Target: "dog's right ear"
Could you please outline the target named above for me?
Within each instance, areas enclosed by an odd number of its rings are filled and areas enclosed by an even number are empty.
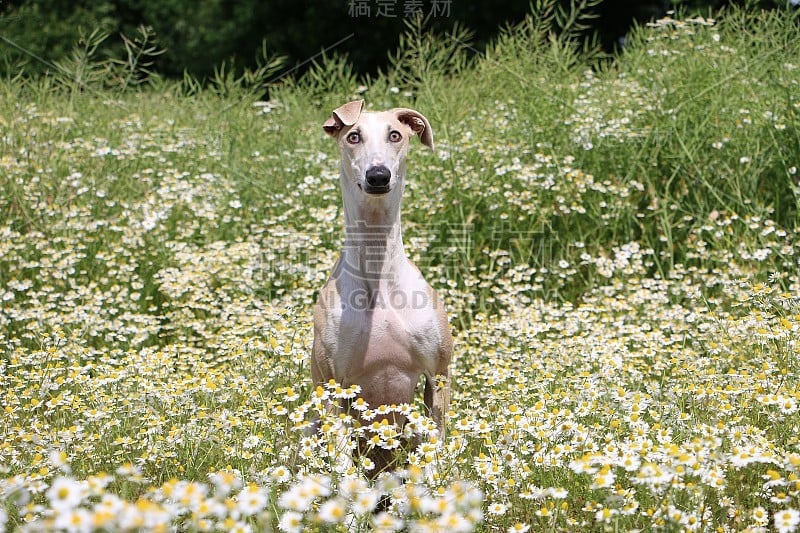
[[[330,118],[323,124],[323,128],[326,133],[332,137],[336,137],[343,126],[351,126],[357,122],[363,107],[364,100],[355,100],[347,103],[334,110]]]

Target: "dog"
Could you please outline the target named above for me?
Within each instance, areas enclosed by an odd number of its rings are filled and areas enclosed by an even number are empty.
[[[435,291],[404,252],[401,227],[401,203],[405,182],[407,156],[411,138],[417,136],[425,146],[433,150],[433,132],[428,120],[418,111],[401,107],[381,112],[365,112],[363,100],[349,102],[334,110],[323,126],[324,132],[336,141],[340,152],[340,180],[345,222],[344,247],[327,282],[321,290],[314,308],[314,337],[310,367],[314,384],[323,385],[333,380],[344,387],[359,385],[361,396],[373,410],[381,405],[411,404],[420,376],[425,376],[424,402],[443,439],[450,396],[450,364],[453,340],[444,306]],[[391,466],[394,457],[390,450],[375,448],[368,454],[375,464],[375,475]],[[372,419],[372,423],[386,420],[401,427],[406,420],[402,414],[393,411]]]

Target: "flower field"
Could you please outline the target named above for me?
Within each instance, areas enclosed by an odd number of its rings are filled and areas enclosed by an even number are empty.
[[[782,14],[734,15],[724,21],[667,19],[636,32],[621,60],[592,69],[570,62],[571,52],[537,34],[535,22],[506,33],[481,56],[451,71],[437,61],[446,44],[424,39],[391,70],[358,87],[334,58],[303,78],[272,88],[269,102],[164,83],[135,92],[77,91],[12,79],[0,83],[0,408],[0,529],[31,531],[800,531],[800,44],[793,37],[798,17]],[[337,154],[319,127],[333,109],[359,92],[372,108],[415,107],[433,123],[436,151],[412,147],[403,211],[405,248],[446,302],[456,342],[448,429],[443,439],[421,405],[355,406],[367,415],[397,409],[409,417],[406,426],[364,428],[351,413],[334,417],[325,405],[358,396],[355,388],[312,387],[307,361],[312,339],[311,307],[338,254],[343,237]],[[398,471],[369,482],[370,459],[344,460],[369,428],[373,445],[398,451]],[[305,431],[316,416],[322,419],[319,433]]]

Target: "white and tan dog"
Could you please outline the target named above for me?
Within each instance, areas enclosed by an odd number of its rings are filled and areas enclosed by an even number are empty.
[[[424,402],[443,436],[450,394],[449,367],[453,342],[444,307],[436,294],[404,252],[400,220],[402,195],[405,183],[406,159],[411,137],[418,135],[425,146],[433,149],[433,133],[427,119],[417,111],[402,108],[381,112],[362,112],[363,101],[352,101],[336,109],[323,126],[325,132],[337,141],[341,156],[341,186],[345,219],[344,249],[319,297],[314,310],[314,338],[311,367],[314,384],[325,384],[332,379],[345,387],[356,384],[361,387],[360,396],[374,409],[381,405],[411,403],[421,375],[425,375]],[[370,454],[376,464],[376,473],[390,465],[393,457],[383,449]],[[394,414],[383,417],[399,425],[405,423],[402,415]]]

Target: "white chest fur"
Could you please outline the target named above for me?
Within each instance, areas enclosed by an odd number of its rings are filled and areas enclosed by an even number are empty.
[[[376,375],[387,373],[400,373],[415,381],[422,374],[433,376],[436,372],[436,364],[443,340],[440,321],[441,304],[433,291],[411,264],[406,259],[400,270],[402,274],[375,284],[368,283],[357,276],[337,268],[337,272],[320,295],[318,307],[325,319],[320,340],[329,356],[330,371],[334,378],[343,385],[362,384]]]

